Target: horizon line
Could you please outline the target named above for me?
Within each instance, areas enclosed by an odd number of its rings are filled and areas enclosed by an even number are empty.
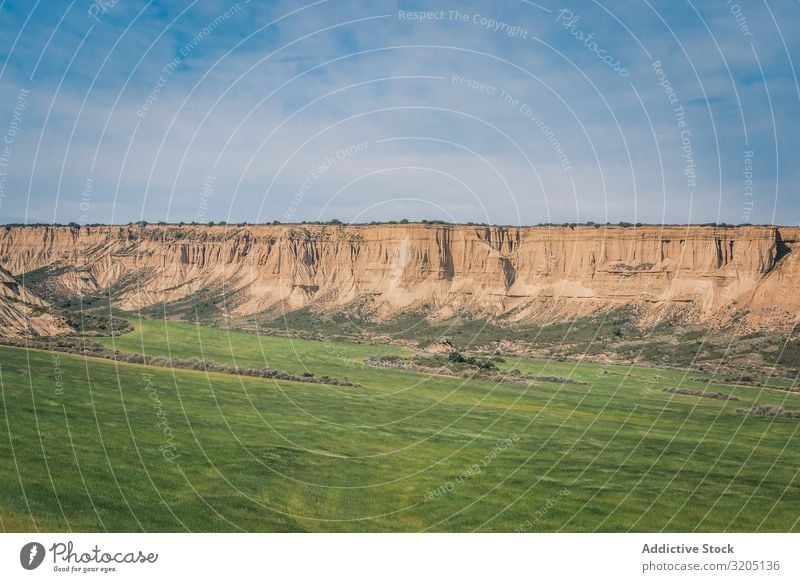
[[[0,223],[5,229],[35,227],[53,227],[79,229],[84,228],[150,226],[183,228],[188,227],[232,227],[239,228],[259,226],[325,226],[348,227],[384,226],[407,226],[411,225],[428,226],[506,227],[517,228],[554,227],[565,228],[588,227],[600,228],[605,227],[628,228],[659,227],[687,227],[744,228],[749,227],[772,228],[800,228],[800,225],[785,224],[705,222],[699,223],[656,223],[620,221],[616,222],[553,222],[530,224],[513,224],[474,222],[451,222],[440,220],[411,220],[407,219],[363,222],[349,222],[333,219],[329,221],[282,222],[277,220],[265,222],[229,222],[225,221],[191,222],[182,221],[174,222],[159,221],[153,222],[143,220],[124,223],[85,223],[81,224],[76,222],[62,223],[37,222],[25,223],[14,222]]]

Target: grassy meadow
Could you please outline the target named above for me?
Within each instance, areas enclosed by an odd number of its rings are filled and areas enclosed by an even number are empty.
[[[714,377],[693,372],[598,364],[520,360],[507,357],[500,367],[543,376],[566,376],[580,384],[537,382],[530,386],[364,367],[363,358],[378,355],[412,355],[410,350],[391,346],[290,339],[173,322],[137,320],[132,334],[94,339],[116,350],[179,358],[195,357],[238,366],[350,378],[360,386],[332,386],[131,364],[0,346],[0,528],[5,531],[734,531],[800,531],[800,451],[797,420],[743,416],[734,410],[762,402],[800,410],[800,394],[716,383]],[[738,402],[662,392],[667,386],[734,394]]]

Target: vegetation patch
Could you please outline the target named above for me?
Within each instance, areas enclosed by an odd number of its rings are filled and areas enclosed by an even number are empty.
[[[505,362],[502,358],[485,359],[464,355],[457,351],[446,355],[417,355],[411,358],[405,358],[395,355],[378,356],[366,358],[364,364],[376,368],[404,370],[416,373],[445,375],[464,378],[529,386],[536,382],[545,382],[580,385],[587,383],[574,380],[564,376],[549,376],[525,374],[516,369],[503,372],[498,369],[495,362]]]
[[[205,288],[197,291],[183,298],[167,303],[158,303],[142,309],[137,312],[140,317],[156,319],[166,319],[209,324],[224,324],[230,313],[241,301],[242,290],[235,291],[223,286],[213,288]]]
[[[706,392],[678,387],[667,387],[663,389],[664,392],[705,398],[727,400],[732,400],[736,401],[740,400],[739,398],[730,394],[722,392]]]
[[[60,311],[59,313],[70,327],[83,336],[116,336],[133,331],[133,327],[128,320],[108,314],[104,315],[81,311],[77,312],[73,311]]]
[[[769,404],[762,404],[752,407],[740,408],[736,410],[737,413],[754,416],[760,416],[778,418],[787,418],[800,420],[800,410],[795,410],[785,409],[781,406]]]
[[[358,386],[346,378],[340,379],[327,376],[316,377],[313,373],[294,374],[268,368],[259,369],[218,363],[213,361],[195,358],[182,359],[173,357],[153,356],[110,349],[101,344],[85,338],[75,337],[58,338],[4,339],[3,343],[13,347],[30,348],[106,359],[119,362],[176,369],[184,369],[288,381],[353,387]]]

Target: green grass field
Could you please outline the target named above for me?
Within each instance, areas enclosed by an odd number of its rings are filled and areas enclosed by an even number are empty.
[[[363,367],[362,358],[383,354],[410,355],[410,350],[387,346],[287,339],[172,322],[131,320],[137,330],[115,338],[94,338],[118,350],[181,358],[201,357],[221,363],[352,378],[361,387],[342,387],[143,366],[0,346],[0,457],[0,527],[6,531],[712,531],[800,531],[800,421],[743,416],[734,410],[760,402],[800,409],[800,394],[721,385],[699,374],[621,366],[507,359],[501,366],[543,376],[567,376],[586,384],[538,383],[530,387]],[[730,392],[739,402],[663,393],[664,386]]]

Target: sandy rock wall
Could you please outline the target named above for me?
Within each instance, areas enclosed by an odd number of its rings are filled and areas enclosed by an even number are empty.
[[[369,226],[193,226],[13,227],[0,230],[0,265],[16,275],[44,269],[63,290],[74,295],[113,291],[120,307],[129,309],[177,300],[207,288],[230,291],[238,314],[249,314],[274,309],[294,309],[313,304],[323,310],[343,309],[354,304],[364,305],[379,318],[422,307],[438,318],[469,313],[484,315],[510,314],[511,319],[538,321],[570,317],[633,304],[647,317],[657,317],[663,310],[681,308],[695,320],[724,324],[744,316],[757,326],[792,325],[800,311],[796,295],[790,292],[800,283],[800,229],[763,227],[720,228],[708,227],[493,227],[409,224]]]
[[[0,338],[8,338],[57,335],[71,331],[62,319],[52,314],[47,303],[27,290],[14,279],[10,273],[0,267]]]

